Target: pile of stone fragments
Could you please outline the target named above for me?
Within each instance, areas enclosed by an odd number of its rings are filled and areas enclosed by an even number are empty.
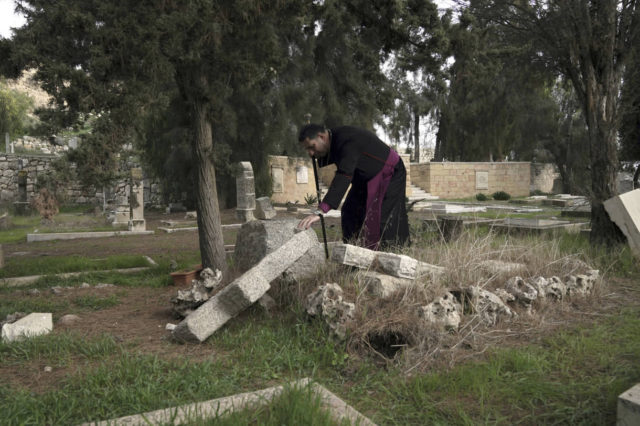
[[[203,341],[233,317],[257,301],[264,305],[271,303],[265,300],[272,283],[279,281],[289,283],[316,276],[317,269],[325,260],[322,246],[312,230],[296,232],[297,220],[253,220],[244,224],[238,234],[234,259],[237,267],[245,273],[219,291],[222,275],[218,271],[204,270],[199,280],[194,280],[190,289],[181,291],[172,301],[174,312],[184,319],[179,325],[168,327],[176,339]],[[464,315],[474,315],[487,326],[494,326],[501,321],[507,321],[517,316],[516,310],[518,306],[531,314],[534,301],[561,300],[567,297],[583,297],[590,294],[599,275],[597,270],[588,270],[585,274],[567,276],[563,280],[555,276],[524,279],[513,275],[503,286],[492,291],[476,286],[446,291],[430,303],[414,309],[416,317],[433,328],[448,332],[457,330]],[[374,251],[348,244],[334,244],[331,251],[331,260],[350,270],[357,269],[355,276],[360,287],[371,297],[384,299],[411,287],[419,288],[440,281],[446,270],[442,267],[425,263],[405,255]],[[337,283],[323,283],[306,297],[306,310],[309,315],[323,319],[338,338],[344,339],[356,309],[355,302],[346,300],[342,289]]]

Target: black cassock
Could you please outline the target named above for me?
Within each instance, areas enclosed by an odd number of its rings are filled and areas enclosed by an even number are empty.
[[[342,208],[342,229],[344,242],[357,242],[366,247],[376,249],[379,241],[380,246],[409,244],[409,233],[408,220],[405,203],[406,185],[406,170],[402,161],[396,153],[384,143],[372,132],[352,126],[344,126],[329,130],[330,140],[330,150],[326,156],[317,160],[320,167],[335,163],[338,169],[326,195],[320,204],[321,210],[337,209],[350,183],[351,187]],[[369,231],[366,225],[377,228]]]

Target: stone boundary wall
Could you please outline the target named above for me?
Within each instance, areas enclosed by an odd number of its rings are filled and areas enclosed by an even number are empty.
[[[26,201],[30,201],[32,197],[36,195],[36,184],[38,175],[44,175],[49,171],[52,161],[58,157],[54,155],[40,154],[10,154],[0,153],[0,203],[9,204],[20,200],[20,182],[24,182],[24,192],[26,196]],[[104,200],[102,189],[89,192],[82,190],[79,184],[72,184],[66,191],[68,203],[81,204],[91,204],[102,205]],[[161,188],[154,179],[145,179],[145,202],[154,205],[161,205]],[[107,190],[107,199],[126,199],[128,192],[128,182],[122,181],[117,183]]]
[[[434,162],[430,163],[415,163],[411,165],[411,178],[414,184],[433,195],[451,199],[472,197],[479,193],[490,194],[499,191],[504,191],[513,196],[528,196],[530,192],[531,170],[531,163],[527,162],[447,162],[439,163]]]
[[[315,181],[312,162],[310,158],[293,157],[283,156],[275,156],[271,155],[268,159],[272,184],[272,194],[271,198],[272,202],[276,203],[297,202],[304,205],[305,196],[309,194],[316,195]],[[329,187],[336,171],[336,167],[334,164],[318,169],[319,181],[327,187]],[[406,193],[407,197],[411,195],[411,166],[408,154],[400,154],[405,166],[407,174],[407,186]],[[304,178],[305,173],[307,177],[306,182]]]

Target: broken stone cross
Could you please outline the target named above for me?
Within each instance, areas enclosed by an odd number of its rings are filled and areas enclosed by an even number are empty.
[[[287,242],[272,252],[266,255],[258,264],[235,280],[218,293],[213,296],[176,326],[172,333],[177,340],[186,341],[204,341],[229,320],[247,308],[263,296],[270,288],[270,283],[279,276],[288,268],[308,251],[319,244],[316,233],[310,229],[296,234]]]
[[[251,163],[249,162],[239,162],[239,170],[236,176],[237,203],[236,214],[237,218],[244,222],[254,220],[254,211],[256,206],[255,199],[255,192],[254,175]]]

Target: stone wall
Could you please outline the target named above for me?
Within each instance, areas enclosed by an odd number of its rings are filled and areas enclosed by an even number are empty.
[[[529,162],[447,162],[439,163],[433,162],[419,164],[415,163],[411,165],[411,179],[413,183],[433,195],[451,199],[472,197],[479,193],[491,194],[498,191],[504,191],[513,196],[529,196],[531,174]]]
[[[38,176],[46,174],[50,167],[51,161],[57,157],[43,154],[42,155],[32,154],[27,155],[17,154],[2,154],[0,158],[0,202],[7,203],[11,203],[17,201],[30,201],[36,192],[36,184]],[[80,189],[78,184],[66,189],[66,194],[67,198],[70,203],[93,203],[102,202],[102,192],[97,192],[89,194]]]
[[[55,155],[37,154],[0,154],[0,203],[7,204],[19,201],[30,201],[36,193],[36,184],[38,176],[46,174],[50,169],[52,160],[57,159]],[[102,205],[104,201],[102,188],[88,192],[84,190],[76,183],[65,189],[65,193],[68,203],[81,204],[93,204]],[[123,180],[114,184],[111,188],[107,188],[106,201],[113,203],[126,200],[129,192],[128,182]],[[161,205],[161,189],[158,183],[151,179],[144,179],[145,188],[144,199],[146,204]]]

